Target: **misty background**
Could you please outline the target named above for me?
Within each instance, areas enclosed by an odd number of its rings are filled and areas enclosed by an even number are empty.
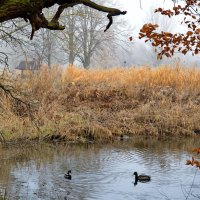
[[[171,58],[164,58],[161,60],[157,60],[157,56],[156,49],[149,44],[138,38],[140,28],[146,23],[155,23],[159,24],[161,30],[169,32],[183,32],[187,30],[185,26],[181,24],[181,18],[177,17],[171,18],[154,13],[155,8],[161,7],[169,8],[173,6],[172,0],[147,0],[149,1],[112,0],[106,1],[102,0],[97,2],[124,10],[128,11],[127,15],[115,17],[114,22],[108,31],[104,33],[108,20],[105,14],[84,6],[78,6],[68,9],[64,12],[60,21],[66,26],[65,31],[54,31],[43,29],[36,32],[33,40],[30,40],[31,26],[22,19],[8,22],[0,26],[3,31],[0,37],[1,41],[1,51],[8,55],[9,68],[13,69],[17,67],[22,60],[31,61],[33,60],[39,64],[45,64],[49,66],[57,65],[66,66],[70,64],[86,68],[86,69],[95,67],[102,68],[119,67],[117,66],[125,67],[146,65],[150,65],[155,67],[159,65],[172,64],[179,61],[182,66],[200,66],[200,55],[192,56],[189,52],[187,55],[177,54]],[[55,11],[56,7],[44,11],[46,17],[50,19]],[[133,37],[131,42],[129,37]]]

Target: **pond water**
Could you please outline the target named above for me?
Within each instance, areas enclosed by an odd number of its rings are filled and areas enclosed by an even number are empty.
[[[142,137],[124,141],[118,141],[108,144],[72,145],[53,145],[47,144],[24,147],[0,149],[0,193],[6,188],[7,194],[7,199],[36,199],[47,200],[52,199],[75,200],[109,200],[113,199],[118,200],[131,200],[135,199],[140,200],[171,199],[200,199],[200,171],[194,167],[185,165],[187,159],[191,159],[192,155],[190,151],[193,147],[200,147],[200,142],[199,138],[190,138],[170,140],[161,140]],[[139,174],[144,173],[151,176],[151,181],[146,183],[139,183],[135,186],[133,173],[135,170]],[[64,173],[70,169],[72,170],[72,180],[64,179]]]

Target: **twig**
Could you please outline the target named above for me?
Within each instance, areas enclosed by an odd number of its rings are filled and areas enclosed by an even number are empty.
[[[190,197],[189,196],[191,193],[192,188],[194,184],[195,179],[198,169],[196,169],[196,171],[194,175],[192,183],[190,187],[190,189],[187,196],[186,195],[186,200]]]

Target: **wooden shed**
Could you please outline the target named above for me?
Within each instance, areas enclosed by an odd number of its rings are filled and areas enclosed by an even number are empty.
[[[35,61],[28,61],[22,60],[24,61],[20,61],[19,65],[15,68],[18,72],[19,71],[22,77],[31,74],[29,73],[34,73],[38,71],[40,69],[40,65]]]

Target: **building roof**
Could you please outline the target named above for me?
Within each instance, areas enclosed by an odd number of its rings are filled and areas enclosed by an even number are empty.
[[[17,67],[14,69],[23,70],[38,70],[38,66],[36,62],[37,61],[21,61]]]

